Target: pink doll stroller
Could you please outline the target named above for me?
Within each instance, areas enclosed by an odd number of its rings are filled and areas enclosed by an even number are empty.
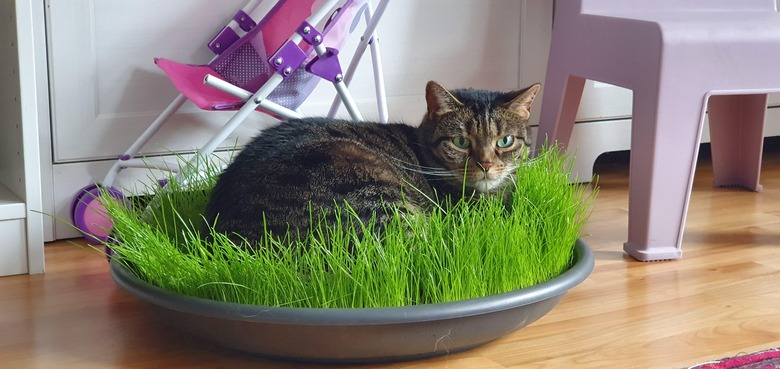
[[[90,242],[102,243],[107,240],[112,229],[112,221],[97,198],[103,190],[118,201],[125,199],[122,191],[113,187],[117,175],[126,168],[147,168],[172,172],[179,176],[195,163],[180,166],[151,158],[138,158],[139,151],[164,124],[188,99],[202,109],[219,111],[232,110],[237,111],[199,151],[199,155],[208,156],[255,110],[271,115],[281,120],[302,117],[297,109],[315,88],[320,79],[328,80],[335,88],[337,95],[328,114],[333,117],[343,103],[352,120],[363,120],[347,88],[362,56],[370,46],[371,51],[379,119],[382,123],[388,120],[383,78],[375,29],[387,5],[388,0],[380,0],[375,9],[369,0],[270,0],[266,0],[260,7],[261,0],[253,0],[240,10],[207,46],[216,54],[209,64],[203,65],[184,64],[161,58],[155,60],[156,65],[166,73],[180,93],[124,153],[120,155],[101,183],[90,185],[79,191],[72,202],[71,215],[73,223]],[[347,70],[343,74],[337,54],[345,39],[356,27],[362,17],[366,21],[365,29]],[[266,9],[257,23],[251,15],[262,10]]]

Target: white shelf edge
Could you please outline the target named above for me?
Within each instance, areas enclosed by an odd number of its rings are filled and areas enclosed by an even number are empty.
[[[24,202],[3,185],[0,183],[0,221],[16,219],[22,219],[26,217],[26,207]]]

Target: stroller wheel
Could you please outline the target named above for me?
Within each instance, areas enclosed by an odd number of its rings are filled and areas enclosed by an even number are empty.
[[[94,184],[83,188],[79,191],[72,202],[71,211],[72,222],[89,242],[96,244],[103,244],[108,240],[113,229],[113,222],[104,206],[99,200],[102,191],[106,191],[106,193],[117,201],[124,201],[124,196],[120,191],[112,187],[106,188]],[[110,256],[110,251],[107,247],[106,252]]]

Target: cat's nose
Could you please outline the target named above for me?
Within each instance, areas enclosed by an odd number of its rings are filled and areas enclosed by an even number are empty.
[[[477,162],[480,168],[485,172],[487,172],[493,165],[494,164],[490,161],[485,161],[481,162]]]

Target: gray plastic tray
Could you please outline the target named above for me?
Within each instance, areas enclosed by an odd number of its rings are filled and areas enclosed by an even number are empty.
[[[594,258],[589,248],[581,239],[575,245],[575,263],[568,271],[553,279],[531,287],[493,296],[446,303],[402,307],[347,309],[288,308],[228,303],[181,295],[166,291],[142,281],[117,263],[111,263],[111,275],[118,285],[152,306],[163,322],[189,334],[208,340],[223,346],[269,357],[290,360],[322,362],[359,363],[408,360],[448,354],[465,350],[484,344],[530,324],[549,312],[561,299],[567,291],[585,280],[593,270]]]

